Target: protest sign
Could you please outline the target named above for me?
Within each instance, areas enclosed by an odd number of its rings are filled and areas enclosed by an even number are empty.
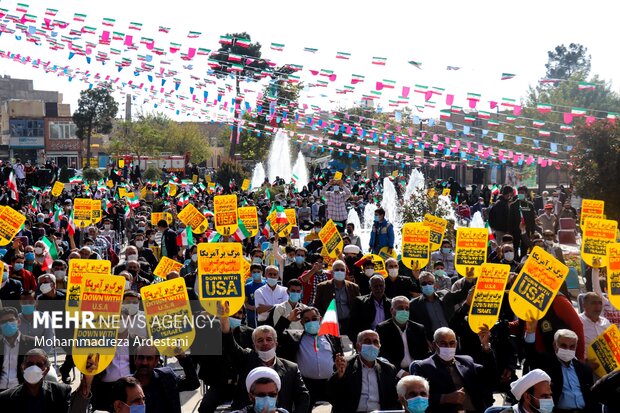
[[[107,260],[82,259],[74,258],[69,261],[69,265],[67,277],[67,285],[65,307],[66,311],[74,311],[79,309],[79,303],[81,292],[82,279],[83,280],[85,276],[93,275],[104,276],[111,274],[111,262]]]
[[[189,203],[183,209],[178,215],[179,220],[187,226],[191,227],[193,233],[197,234],[201,234],[205,232],[209,225],[207,220],[205,217],[193,204]]]
[[[448,223],[445,219],[434,216],[430,214],[425,214],[423,222],[424,225],[430,228],[430,233],[431,251],[435,251],[439,249],[441,245],[446,229]]]
[[[450,188],[444,188],[442,191],[442,196],[450,196]]]
[[[607,266],[607,244],[616,242],[616,234],[618,225],[617,221],[594,218],[586,218],[583,230],[583,236],[581,248],[581,256],[584,262],[588,265],[595,268],[599,268]]]
[[[60,182],[61,181],[56,181],[53,186],[51,191],[51,195],[54,197],[57,197],[61,195],[63,190],[64,190],[64,183]]]
[[[415,270],[422,269],[428,264],[430,257],[430,228],[422,223],[405,223],[402,229],[402,262],[407,268]]]
[[[490,330],[496,323],[498,318],[505,292],[505,288],[510,271],[510,266],[505,264],[496,264],[484,263],[481,267],[481,273],[476,282],[475,290],[470,307],[468,319],[468,323],[473,332],[478,333],[485,324]]]
[[[607,292],[608,298],[611,303],[616,309],[620,309],[620,243],[611,243],[607,245],[607,272],[606,276],[607,282]]]
[[[343,173],[339,171],[337,172],[335,172],[333,179],[335,181],[343,180],[342,179]]]
[[[9,206],[2,206],[0,209],[0,246],[8,245],[13,239],[25,222],[26,217],[21,213]]]
[[[157,226],[158,222],[163,219],[165,219],[169,226],[170,225],[172,224],[173,220],[172,214],[168,212],[152,212],[151,215],[151,223],[153,226]]]
[[[170,272],[174,271],[179,272],[183,265],[183,264],[179,262],[164,256],[159,262],[157,266],[153,272],[154,275],[160,278],[165,280]]]
[[[580,224],[581,226],[585,225],[585,218],[593,218],[604,219],[604,208],[605,202],[601,200],[583,199],[582,200],[580,215]]]
[[[247,191],[250,187],[250,180],[248,179],[244,179],[242,184],[241,189],[243,191]]]
[[[152,250],[155,257],[159,260],[161,257],[161,247],[156,245],[154,246],[149,246],[149,250],[150,248]]]
[[[479,276],[481,269],[481,265],[486,262],[487,255],[488,229],[484,228],[458,228],[457,233],[455,256],[455,267],[458,273],[463,276],[470,277]]]
[[[238,227],[237,204],[237,195],[221,195],[219,196],[215,196],[213,201],[215,228],[218,233],[225,236],[229,236],[235,233]]]
[[[330,219],[320,231],[319,233],[319,237],[325,248],[329,256],[335,258],[342,252],[343,248],[343,241],[338,229],[332,220]]]
[[[128,196],[128,192],[126,188],[124,187],[119,187],[118,190],[118,194],[119,198],[127,197]]]
[[[199,176],[195,174],[193,174],[192,177],[192,182],[193,184],[197,184],[199,179]]]
[[[172,197],[176,196],[178,188],[177,185],[171,182],[169,182],[168,187],[168,195]]]
[[[217,302],[229,311],[229,315],[236,313],[243,305],[245,301],[245,293],[242,274],[245,269],[241,243],[200,243],[198,247],[198,290],[197,294],[203,308],[211,315],[217,316]]]
[[[92,224],[96,224],[100,222],[102,218],[102,214],[101,201],[102,200],[95,199],[91,200],[91,218]]]
[[[84,227],[90,225],[92,222],[92,205],[91,199],[83,198],[76,198],[74,201],[74,222],[77,227]]]
[[[112,188],[114,187],[114,182],[111,180],[107,180],[106,182],[106,186],[111,189]]]
[[[284,210],[280,206],[280,210],[277,208],[272,210],[267,217],[267,221],[268,221],[272,231],[276,234],[285,234],[286,229],[290,225],[288,219]],[[285,235],[280,235],[283,236],[287,236]]]
[[[189,302],[186,283],[182,277],[146,286],[141,288],[140,292],[142,299],[148,332],[159,352],[165,356],[172,357],[178,350],[187,351],[193,342],[195,337],[193,322],[193,317]]]
[[[242,222],[246,229],[250,234],[251,237],[258,235],[259,225],[257,213],[257,210],[255,206],[249,206],[247,207],[242,207],[238,208],[237,213],[239,218]]]
[[[587,351],[587,358],[598,363],[599,367],[594,372],[599,378],[620,368],[620,332],[615,324],[611,324],[608,328],[589,345]]]
[[[509,293],[509,302],[513,311],[518,318],[528,321],[533,320],[540,320],[546,313],[568,273],[568,268],[553,256],[540,247],[536,246],[533,249],[516,279]]]

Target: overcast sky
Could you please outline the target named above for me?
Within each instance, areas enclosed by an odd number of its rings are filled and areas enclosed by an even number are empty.
[[[86,24],[102,30],[102,17],[116,18],[115,31],[156,38],[156,46],[168,47],[170,41],[183,44],[185,51],[189,45],[217,50],[219,37],[226,32],[246,31],[263,45],[263,55],[279,63],[303,64],[302,81],[317,80],[308,70],[332,69],[338,78],[326,88],[311,88],[302,95],[302,103],[331,107],[353,104],[361,95],[374,89],[376,80],[389,79],[397,81],[397,90],[384,92],[384,105],[399,94],[403,85],[412,87],[412,104],[423,104],[423,95],[413,94],[414,84],[441,87],[456,95],[455,105],[467,106],[466,92],[482,93],[482,109],[488,108],[486,101],[505,97],[518,99],[544,75],[547,52],[559,44],[580,43],[587,47],[592,56],[592,73],[613,81],[618,72],[617,36],[615,32],[620,6],[614,1],[594,2],[525,0],[518,2],[490,1],[350,1],[346,0],[205,2],[184,0],[169,2],[114,0],[98,1],[56,0],[30,1],[29,13],[43,18],[46,7],[59,9],[57,18],[78,25],[73,20],[73,12],[87,14]],[[0,48],[102,73],[117,76],[117,70],[111,63],[103,67],[94,61],[89,67],[81,55],[67,61],[68,51],[53,52],[45,46],[35,47],[4,33],[0,38]],[[0,67],[0,74],[34,79],[36,88],[62,91],[74,110],[83,83],[71,82],[16,63],[3,61]],[[366,75],[365,83],[356,85],[356,95],[337,95],[334,90],[350,84],[351,74]],[[203,77],[206,72],[206,57],[197,57],[191,73]],[[132,21],[143,23],[142,33],[128,31],[127,26]],[[17,1],[0,0],[0,7],[14,11]],[[373,56],[388,58],[385,66],[371,65]],[[268,49],[271,42],[286,44],[283,52]],[[335,59],[337,51],[351,53],[351,60]],[[172,28],[168,35],[157,34],[160,25]],[[199,39],[187,39],[190,30],[203,33]],[[512,80],[499,80],[503,72],[517,74]],[[422,62],[422,71],[408,64],[410,60]],[[318,52],[314,54],[302,51],[304,47],[317,48]],[[438,108],[445,107],[445,97],[437,99]],[[463,68],[458,71],[446,71],[448,65]],[[121,75],[130,80],[133,75],[127,69]],[[136,81],[149,83],[144,75]]]

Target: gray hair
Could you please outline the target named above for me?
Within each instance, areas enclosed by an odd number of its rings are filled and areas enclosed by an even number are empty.
[[[432,279],[434,283],[436,279],[434,274],[430,272],[426,271],[422,271],[419,276],[419,279],[426,278],[432,278]]]
[[[429,392],[429,382],[424,378],[420,376],[414,375],[410,375],[404,377],[399,380],[396,387],[398,397],[406,398],[407,390],[409,386],[417,383],[423,385],[427,393]]]
[[[42,280],[45,277],[49,277],[54,284],[56,284],[56,278],[54,274],[50,273],[44,273],[37,278],[37,284],[41,286]]]
[[[555,332],[554,337],[554,343],[558,343],[556,342],[561,338],[565,338],[572,339],[578,342],[578,337],[576,333],[571,330],[567,329],[560,329]]]
[[[51,363],[47,354],[43,349],[39,348],[34,348],[26,352],[24,356],[24,360],[30,356],[39,356],[45,358],[46,362],[46,367],[50,367]]]
[[[360,344],[364,337],[369,334],[374,334],[378,335],[378,334],[375,330],[367,329],[368,330],[364,330],[358,333],[356,343],[359,344]]]
[[[374,274],[369,280],[369,285],[371,285],[373,280],[375,280],[377,279],[381,281],[381,283],[385,285],[385,280],[383,276],[379,274]]]
[[[447,327],[440,327],[434,332],[433,337],[433,342],[437,342],[442,336],[450,334],[455,336],[456,338],[456,335],[453,330]]]
[[[266,333],[267,332],[271,334],[271,335],[274,339],[274,341],[277,341],[277,334],[276,330],[272,327],[268,325],[264,325],[256,327],[252,333],[252,340],[254,344],[255,340],[255,339],[258,334]]]
[[[394,258],[391,257],[389,258],[385,261],[385,265],[387,268],[388,263],[393,262],[397,264],[398,266],[398,260],[397,260]]]
[[[346,268],[346,263],[344,261],[340,260],[335,260],[332,264],[332,270],[334,266],[334,265],[339,264],[340,264],[345,267],[345,271],[347,267]]]
[[[404,296],[397,296],[393,298],[392,299],[391,304],[391,308],[394,309],[397,304],[401,302],[405,302],[409,303],[410,302],[408,298]]]

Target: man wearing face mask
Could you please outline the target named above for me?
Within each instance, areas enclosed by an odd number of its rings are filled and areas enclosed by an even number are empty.
[[[262,265],[255,264],[251,264],[250,269],[252,277],[246,283],[244,287],[245,289],[245,307],[247,311],[247,325],[253,328],[257,326],[256,312],[255,295],[255,291],[267,284],[263,277],[263,269]]]
[[[346,226],[346,233],[349,237],[351,241],[351,245],[354,245],[361,249],[361,240],[359,236],[354,234],[355,229],[355,225],[354,224],[349,222]]]
[[[34,277],[31,272],[24,268],[24,257],[21,253],[17,253],[12,260],[12,266],[10,274],[10,278],[14,279],[22,283],[23,290],[31,291],[36,289],[36,282]]]
[[[554,335],[553,348],[555,352],[555,357],[549,357],[535,351],[532,344],[526,342],[526,357],[530,363],[530,368],[539,368],[548,373],[551,378],[551,386],[555,408],[554,412],[562,413],[579,411],[595,412],[596,401],[592,399],[590,390],[593,383],[592,371],[588,365],[580,362],[576,358],[576,353],[578,337],[573,331],[566,329],[558,329]]]
[[[551,379],[547,373],[540,369],[534,369],[517,380],[511,383],[511,391],[514,396],[518,400],[518,404],[504,410],[500,413],[552,413],[554,408],[554,402],[552,396]]]
[[[57,290],[56,285],[56,279],[55,275],[51,274],[44,274],[38,277],[39,292],[40,290],[41,294],[36,297],[38,301],[60,301],[64,302],[66,299],[66,295],[61,291]]]
[[[283,283],[288,284],[289,280],[298,278],[305,272],[311,270],[311,265],[306,262],[306,257],[308,253],[306,249],[302,247],[295,248],[294,262],[284,267],[283,276]]]
[[[133,244],[136,248],[138,252],[138,257],[143,259],[148,262],[151,268],[151,272],[155,269],[158,263],[157,259],[154,254],[152,250],[146,246],[144,233],[139,231],[134,237]]]
[[[288,301],[275,305],[273,312],[273,326],[277,324],[281,317],[290,319],[290,323],[287,328],[295,330],[303,330],[303,326],[298,318],[300,312],[304,310],[307,306],[301,302],[302,294],[302,283],[297,279],[291,279],[287,284]]]
[[[409,296],[409,295],[413,288],[413,283],[410,278],[399,276],[399,262],[394,258],[389,258],[385,261],[385,265],[388,272],[388,278],[385,279],[385,294],[387,298],[392,298],[398,296]]]
[[[56,284],[57,288],[61,288],[62,289],[66,288],[67,282],[67,264],[62,260],[55,260],[52,264],[52,272],[54,275],[56,280]]]
[[[415,361],[410,366],[410,373],[426,378],[429,382],[430,388],[429,406],[431,410],[449,413],[455,413],[459,411],[472,412],[482,412],[493,403],[491,386],[496,378],[496,368],[494,354],[490,346],[490,329],[482,328],[478,334],[480,339],[481,350],[476,361],[469,356],[455,354],[458,345],[455,333],[447,327],[443,327],[434,332],[433,345],[437,353],[423,360]]]
[[[162,234],[161,243],[161,250],[162,255],[172,259],[175,259],[178,253],[179,249],[176,242],[177,234],[171,229],[170,229],[166,220],[163,219],[158,221],[157,226],[158,231]]]
[[[530,239],[537,227],[535,222],[536,216],[533,205],[529,200],[528,188],[525,186],[520,186],[518,189],[517,200],[510,204],[509,217],[509,231],[513,237],[513,242],[516,256],[520,257],[528,253],[526,249],[523,245],[522,247],[521,223],[525,223],[525,232]]]
[[[140,263],[136,260],[128,260],[126,266],[126,271],[132,275],[132,279],[130,289],[136,292],[139,292],[141,288],[145,286],[150,285],[150,281],[140,275],[141,270]],[[137,255],[136,254],[126,256],[133,258]]]
[[[332,219],[339,229],[340,233],[344,230],[344,226],[348,217],[348,212],[346,206],[346,201],[351,197],[351,190],[344,184],[342,180],[337,181],[332,179],[321,192],[321,196],[326,200],[327,212],[327,218]]]
[[[398,378],[408,375],[409,366],[413,360],[418,360],[425,359],[429,354],[429,347],[430,343],[426,340],[424,326],[409,320],[409,299],[404,296],[397,296],[392,299],[391,306],[391,312],[392,318],[377,325],[376,330],[379,335],[382,344],[379,355],[385,358],[396,367],[400,367],[398,374]]]
[[[18,301],[23,291],[23,288],[21,282],[16,280],[9,277],[9,267],[7,264],[3,264],[3,268],[2,277],[0,284],[0,302],[2,301],[6,302],[11,301]]]
[[[430,270],[432,263],[439,261],[443,263],[444,267],[443,269],[448,277],[456,276],[456,271],[454,265],[454,254],[451,241],[446,239],[444,239],[439,250],[432,253],[429,265]]]
[[[289,298],[285,287],[278,285],[279,275],[279,269],[275,266],[267,266],[265,270],[265,280],[267,284],[256,290],[254,294],[257,317],[259,324],[266,321],[269,315],[269,312],[273,309],[275,305],[286,302]]]
[[[23,382],[18,385],[0,393],[0,404],[5,411],[12,412],[57,413],[82,413],[88,411],[90,401],[93,376],[82,375],[79,387],[72,393],[69,385],[48,381],[45,378],[51,366],[48,356],[43,350],[36,348],[24,353],[23,360],[20,364],[20,374],[23,378]]]
[[[382,275],[376,274],[371,277],[369,281],[371,293],[367,295],[356,297],[353,307],[353,330],[354,334],[370,329],[374,330],[379,323],[391,318],[391,301],[385,295],[385,280]]]
[[[114,413],[146,413],[145,404],[146,403],[144,392],[139,382],[132,376],[119,378],[113,385],[110,397],[113,401],[112,407]]]
[[[370,412],[377,410],[396,410],[400,407],[396,391],[396,378],[397,370],[392,364],[378,357],[380,351],[381,343],[378,334],[371,330],[365,330],[358,334],[356,342],[357,355],[346,361],[344,354],[337,354],[335,359],[336,371],[328,381],[328,394],[333,413]]]
[[[281,380],[277,373],[272,369],[264,367],[257,367],[250,372],[247,377],[245,383],[246,388],[251,404],[240,410],[237,410],[232,413],[288,413],[285,409],[277,408],[278,394],[281,388]]]
[[[500,240],[505,234],[510,232],[509,222],[510,214],[510,202],[514,194],[514,189],[510,186],[504,186],[502,189],[501,194],[496,203],[490,208],[489,215],[489,224],[494,233],[495,239]]]
[[[422,377],[413,375],[402,377],[399,381],[396,388],[399,400],[406,413],[425,413],[428,407],[429,385],[427,380]]]
[[[382,207],[375,210],[374,217],[374,222],[372,227],[369,245],[370,249],[373,254],[379,254],[379,252],[382,248],[387,247],[390,254],[394,246],[394,233],[393,226],[385,217],[385,211]]]
[[[309,394],[303,381],[297,364],[276,356],[277,340],[277,333],[273,327],[264,325],[256,328],[252,334],[254,349],[240,347],[235,340],[231,332],[229,319],[225,314],[225,309],[218,307],[218,317],[220,321],[222,332],[222,343],[223,355],[230,358],[239,374],[238,388],[231,407],[236,410],[250,403],[246,388],[243,384],[250,371],[257,367],[269,367],[277,373],[281,381],[281,387],[276,405],[290,411],[305,412],[309,411]]]
[[[35,328],[34,325],[34,314],[36,310],[36,304],[34,291],[24,291],[21,296],[20,301],[21,312],[19,315],[19,320],[18,324],[20,333],[25,336],[45,338],[46,342],[54,337],[54,332],[51,326],[46,327],[40,324]],[[52,346],[47,346],[42,347],[44,351],[49,352],[53,349]]]
[[[131,336],[148,337],[146,325],[146,318],[144,312],[140,310],[140,294],[131,290],[126,290],[123,295],[122,312],[124,318],[127,322],[128,331]]]
[[[23,335],[19,330],[19,318],[18,311],[13,307],[0,308],[0,331],[2,334],[2,340],[0,340],[0,391],[12,388],[23,382],[23,377],[21,369],[19,368],[24,358],[24,354],[35,346],[35,342],[33,337]]]

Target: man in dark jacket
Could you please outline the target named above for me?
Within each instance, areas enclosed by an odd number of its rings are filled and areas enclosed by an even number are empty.
[[[352,318],[354,337],[360,332],[369,329],[374,330],[379,323],[391,318],[391,301],[385,295],[385,279],[380,274],[375,274],[370,279],[370,283],[371,293],[367,295],[356,298],[354,302],[353,311],[354,316]]]
[[[508,233],[510,229],[509,224],[509,219],[510,201],[514,194],[514,189],[510,186],[506,186],[502,188],[501,195],[496,203],[490,208],[489,215],[489,224],[494,233],[496,240],[500,240],[504,234]]]
[[[517,200],[510,204],[509,211],[509,231],[513,238],[513,243],[515,252],[519,258],[527,254],[527,248],[521,243],[522,235],[521,222],[525,224],[525,231],[530,240],[536,229],[536,225],[535,220],[537,215],[534,209],[533,203],[529,201],[529,196],[527,186],[519,186],[518,191]]]
[[[161,246],[162,251],[162,255],[172,259],[176,259],[178,254],[179,248],[176,241],[177,235],[173,230],[169,228],[166,220],[162,219],[157,224],[158,230],[162,233]]]
[[[0,391],[11,388],[18,384],[23,383],[24,379],[22,372],[21,366],[24,360],[24,355],[30,350],[35,347],[35,341],[33,337],[22,335],[18,328],[19,324],[18,310],[13,307],[0,308],[0,325],[2,335],[0,341]],[[17,364],[11,361],[12,357],[16,357]],[[11,354],[5,354],[6,349],[10,349]],[[9,357],[9,362],[5,363],[5,357]],[[8,369],[4,368],[6,363]]]

